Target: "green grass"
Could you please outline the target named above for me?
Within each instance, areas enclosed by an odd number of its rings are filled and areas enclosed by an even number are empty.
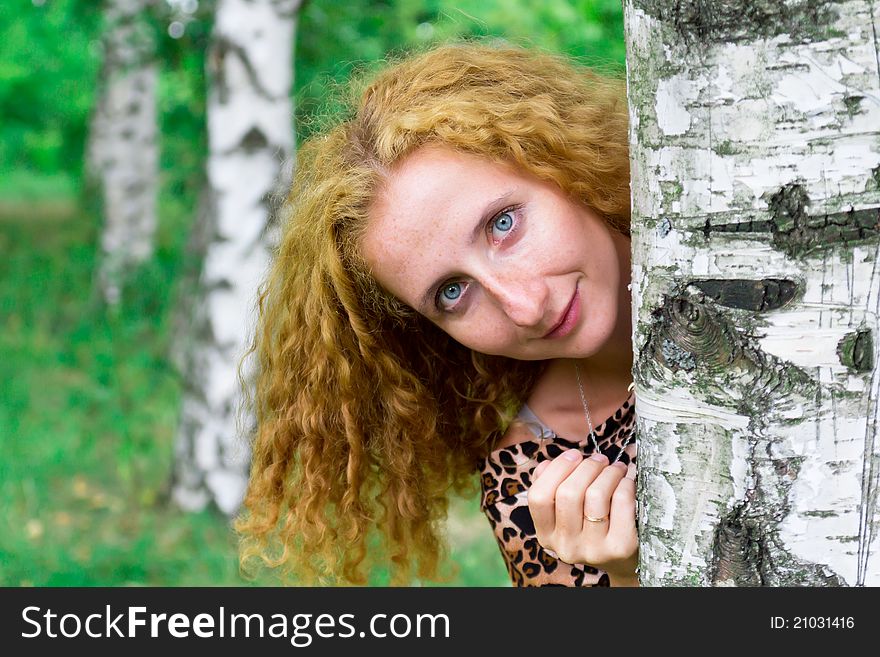
[[[76,194],[76,182],[68,175],[63,173],[36,175],[29,171],[18,169],[9,171],[0,171],[0,200],[9,200],[17,202],[28,202],[52,200],[58,199],[68,201]]]
[[[140,277],[147,283],[120,314],[107,315],[91,293],[96,221],[80,214],[66,219],[30,217],[0,219],[0,367],[0,493],[4,507],[0,522],[0,584],[81,585],[239,583],[234,541],[223,520],[210,514],[184,515],[166,503],[180,384],[166,360],[168,300],[175,269],[171,252],[162,248]]]
[[[76,211],[76,181],[66,174],[36,174],[30,171],[18,169],[10,171],[0,171],[0,217],[31,217],[37,215],[47,218],[70,218]]]
[[[142,270],[119,312],[107,313],[96,301],[92,282],[97,226],[95,218],[79,212],[69,216],[0,216],[0,400],[0,585],[92,586],[97,585],[250,585],[239,573],[235,538],[226,519],[212,513],[186,514],[167,502],[181,384],[169,362],[171,302],[186,231],[166,221],[160,231],[158,252]],[[459,573],[449,584],[466,586],[507,585],[508,579],[489,527],[473,499],[456,502],[449,533]],[[377,571],[371,582],[382,585],[388,577]],[[275,583],[270,574],[262,574],[255,583]]]

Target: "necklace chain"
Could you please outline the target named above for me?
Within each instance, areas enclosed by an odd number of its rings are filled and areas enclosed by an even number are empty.
[[[575,371],[578,386],[589,431],[587,438],[591,438],[594,446],[594,451],[598,453],[599,449],[594,430],[589,410],[580,376],[579,365],[575,361]]]
[[[579,363],[575,362],[575,371],[577,383],[589,431],[587,438],[592,439],[595,453],[601,453],[597,441],[589,410],[580,375]],[[612,463],[618,462],[625,449],[632,440],[632,436],[629,436],[620,447],[619,451],[616,458]]]

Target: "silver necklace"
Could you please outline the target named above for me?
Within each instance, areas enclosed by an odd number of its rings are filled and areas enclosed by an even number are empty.
[[[581,381],[578,362],[575,362],[575,370],[577,382],[589,431],[587,438],[592,438],[595,453],[599,453],[599,449],[594,430],[587,402]]]
[[[589,431],[587,438],[591,438],[594,448],[594,453],[601,453],[596,438],[595,433],[580,376],[579,365],[575,362],[575,368],[576,378],[585,415]],[[618,462],[626,447],[630,444],[632,437],[630,437],[621,445],[617,456],[612,463]]]

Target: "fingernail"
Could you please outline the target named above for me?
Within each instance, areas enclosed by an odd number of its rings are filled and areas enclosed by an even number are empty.
[[[636,480],[637,472],[635,464],[630,463],[628,467],[628,471],[625,477],[631,480]]]
[[[608,458],[603,454],[599,453],[593,453],[589,458],[595,461],[599,462],[603,462],[607,463],[608,462]]]
[[[624,469],[628,469],[628,465],[620,461],[617,461],[611,465],[617,466]]]
[[[582,458],[582,454],[578,450],[574,449],[570,449],[563,454],[564,458],[565,458],[571,461],[580,461]]]

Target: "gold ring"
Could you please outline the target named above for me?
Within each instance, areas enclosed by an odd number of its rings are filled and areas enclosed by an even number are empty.
[[[607,520],[609,516],[607,515],[599,518],[595,518],[588,515],[585,515],[585,519],[590,522],[603,522]]]

